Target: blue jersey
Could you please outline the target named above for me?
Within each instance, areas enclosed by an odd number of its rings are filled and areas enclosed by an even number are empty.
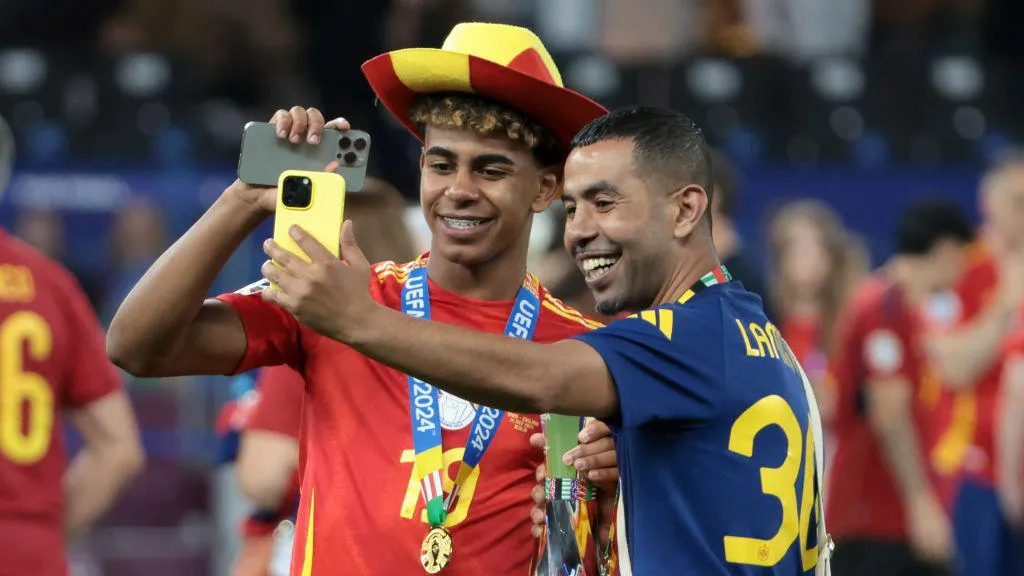
[[[817,492],[815,446],[801,369],[777,330],[766,318],[759,297],[744,290],[738,282],[728,282],[690,291],[680,301],[613,322],[607,327],[576,337],[600,352],[617,386],[620,408],[618,416],[609,423],[615,435],[629,555],[634,574],[723,575],[810,575],[817,562]]]

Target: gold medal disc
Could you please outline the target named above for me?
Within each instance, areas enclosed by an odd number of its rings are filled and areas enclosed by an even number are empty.
[[[421,563],[425,571],[430,574],[436,574],[446,567],[449,563],[453,552],[453,541],[450,532],[446,529],[442,527],[434,527],[426,535],[421,546]]]

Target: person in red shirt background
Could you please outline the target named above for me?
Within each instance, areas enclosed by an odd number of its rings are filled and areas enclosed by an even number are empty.
[[[1006,340],[1019,320],[1019,310],[1024,300],[1024,155],[1014,152],[999,159],[982,177],[980,195],[982,222],[979,239],[972,249],[966,270],[956,288],[933,305],[930,321],[934,329],[927,346],[945,388],[936,415],[937,439],[932,451],[933,467],[949,482],[954,483],[953,514],[958,566],[961,573],[973,576],[1000,576],[1020,573],[1009,525],[1001,510],[995,488],[997,454],[995,445],[998,405]]]
[[[118,374],[105,356],[102,329],[75,277],[62,266],[0,228],[0,480],[0,576],[64,576],[69,571],[64,544],[85,532],[111,505],[143,467],[144,456],[135,419]],[[13,139],[5,122],[0,117],[0,174],[8,175],[13,152]],[[62,423],[66,417],[81,436],[83,446],[68,465]]]
[[[924,322],[919,311],[931,295],[953,286],[964,266],[965,250],[973,235],[971,224],[955,207],[938,203],[924,203],[909,207],[898,224],[896,253],[888,263],[858,285],[836,331],[836,352],[831,362],[838,394],[835,428],[838,444],[826,494],[830,528],[839,545],[832,565],[836,576],[898,576],[906,574],[943,574],[951,551],[951,531],[928,461],[928,448],[931,441],[930,414],[937,393],[923,345]]]
[[[1003,534],[1011,540],[1003,544],[1010,549],[1024,550],[1024,420],[1021,416],[1024,412],[1024,313],[1022,313],[1022,322],[1006,345],[1002,383],[1002,399],[997,419],[996,456],[996,487],[1001,509],[1010,529]],[[1009,559],[1019,567],[1024,559],[1019,557]]]
[[[828,358],[831,353],[836,320],[852,289],[866,273],[869,267],[868,257],[857,237],[844,226],[838,213],[830,207],[816,200],[796,200],[783,205],[773,214],[768,227],[769,258],[771,274],[769,279],[770,305],[766,310],[804,369],[814,389],[825,431],[826,476],[830,473],[834,443],[832,436],[832,418],[835,408],[836,391],[834,382],[828,370]]]
[[[1024,550],[1024,420],[1021,416],[1024,412],[1024,321],[1007,343],[1001,384],[1002,399],[997,419],[996,456],[996,486],[1002,513],[1011,529],[1003,534],[1012,540],[1004,545],[1017,550]],[[1024,558],[1019,557],[1010,560],[1020,566]]]
[[[289,573],[290,539],[276,546],[276,536],[290,534],[289,530],[277,530],[284,520],[294,520],[299,498],[299,440],[304,386],[301,376],[287,366],[261,368],[255,385],[238,398],[227,403],[221,411],[217,427],[222,443],[222,462],[234,462],[234,471],[241,490],[253,507],[238,527],[241,533],[241,545],[231,569],[232,576],[275,576]],[[286,547],[282,557],[280,546]]]

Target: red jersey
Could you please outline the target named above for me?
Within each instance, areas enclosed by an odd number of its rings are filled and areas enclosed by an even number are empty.
[[[304,374],[305,395],[301,444],[305,447],[301,499],[291,573],[303,576],[421,573],[420,547],[429,527],[415,467],[407,377],[303,326],[285,310],[263,301],[255,288],[240,293],[220,296],[238,312],[247,333],[248,348],[238,372],[264,365],[288,364]],[[521,576],[527,573],[536,544],[530,532],[531,489],[535,486],[535,471],[544,454],[529,444],[529,437],[540,430],[539,416],[507,412],[488,450],[474,472],[466,480],[445,521],[454,539],[455,554],[445,572],[448,576]],[[483,301],[456,295],[428,281],[432,320],[502,335],[514,301]],[[451,491],[477,406],[442,391],[440,398],[444,470],[443,490]],[[539,288],[541,308],[533,340],[547,343],[565,339],[598,326]],[[375,301],[401,311],[402,287],[413,267],[427,264],[424,258],[402,266],[391,262],[376,265],[370,288]]]
[[[932,462],[937,471],[949,478],[961,472],[974,479],[990,485],[994,482],[994,450],[998,395],[1002,369],[1001,358],[975,382],[969,387],[956,390],[949,388],[943,391],[941,405],[936,415],[935,423],[939,437],[932,451]],[[951,300],[945,308],[945,318],[935,322],[955,329],[971,322],[985,309],[998,286],[999,278],[997,264],[992,254],[980,243],[973,247],[968,265],[960,281],[950,296]]]
[[[827,370],[827,355],[822,344],[820,318],[813,316],[789,316],[781,323],[780,332],[801,365],[813,383],[831,385],[830,379],[826,378]]]
[[[866,411],[866,387],[870,379],[902,378],[914,387],[913,425],[924,451],[930,443],[929,414],[936,399],[935,384],[928,377],[928,366],[921,338],[924,323],[917,310],[911,306],[900,289],[882,275],[873,275],[862,282],[851,298],[837,330],[836,354],[831,367],[839,395],[835,420],[837,445],[827,491],[829,528],[835,536],[901,540],[906,536],[902,499],[880,446],[870,425]]]
[[[0,576],[50,576],[66,574],[62,480],[68,463],[60,421],[64,409],[82,407],[121,388],[120,378],[107,359],[100,325],[78,283],[69,272],[34,249],[0,230],[0,559]]]
[[[787,316],[781,325],[780,332],[801,365],[807,371],[806,363],[813,360],[813,357],[821,352],[820,331],[820,323],[818,318],[809,316]]]

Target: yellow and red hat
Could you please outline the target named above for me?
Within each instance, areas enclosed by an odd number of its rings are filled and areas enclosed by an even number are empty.
[[[380,101],[406,128],[421,140],[423,136],[410,119],[409,110],[416,98],[424,94],[450,92],[477,94],[505,104],[522,112],[554,132],[567,150],[574,135],[589,122],[608,112],[604,107],[583,95],[564,87],[560,74],[552,58],[536,34],[526,28],[501,24],[472,22],[455,25],[441,48],[413,48],[388,52],[365,62],[361,68]]]

